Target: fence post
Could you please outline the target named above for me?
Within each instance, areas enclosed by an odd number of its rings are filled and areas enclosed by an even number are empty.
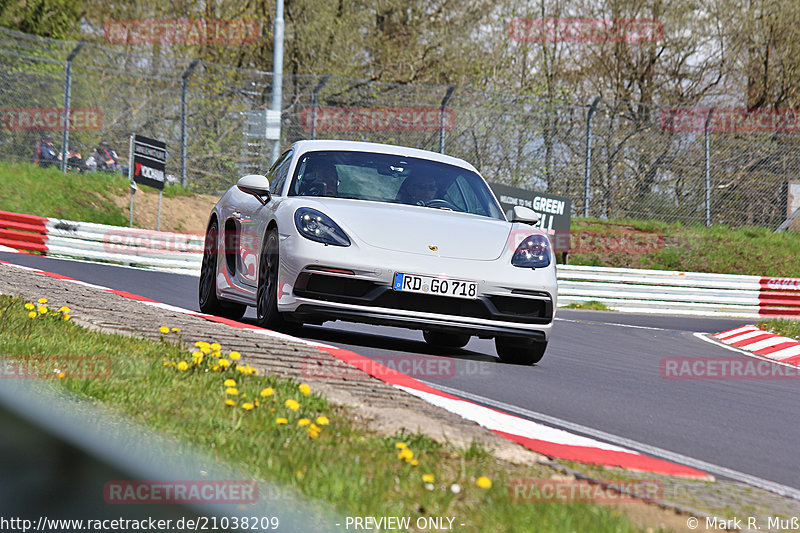
[[[313,141],[316,137],[316,119],[318,104],[318,93],[324,86],[332,75],[327,74],[322,77],[321,81],[317,84],[313,90],[312,97],[312,106],[311,129],[311,135],[310,137]]]
[[[705,226],[708,227],[711,225],[711,197],[710,168],[710,142],[708,126],[715,108],[711,108],[708,113],[705,123],[704,128],[705,166]]]
[[[585,170],[584,177],[584,217],[589,217],[590,203],[590,176],[592,149],[591,141],[592,139],[592,124],[593,116],[602,97],[597,96],[593,101],[590,107],[587,118],[586,145]]]
[[[276,0],[276,14],[274,23],[273,66],[273,79],[271,110],[278,113],[278,129],[277,140],[273,141],[272,152],[272,157],[271,161],[276,161],[280,154],[281,123],[280,116],[282,109],[282,89],[283,67],[284,43],[284,0]]]
[[[446,107],[448,102],[456,88],[456,86],[449,86],[445,95],[441,103],[440,120],[440,135],[439,152],[444,154],[445,142],[445,117]]]
[[[186,187],[186,154],[187,150],[186,129],[187,118],[186,107],[186,96],[188,79],[201,60],[199,59],[194,59],[189,65],[182,75],[181,104],[181,186]]]
[[[64,112],[62,132],[62,146],[61,171],[65,173],[67,161],[69,136],[69,123],[71,100],[71,89],[72,63],[86,42],[81,40],[69,55],[66,61],[65,92],[64,95]]]

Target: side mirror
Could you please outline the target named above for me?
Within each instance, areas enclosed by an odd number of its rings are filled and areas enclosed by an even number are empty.
[[[269,190],[269,181],[265,176],[254,174],[246,175],[240,178],[237,183],[237,188],[243,192],[254,196],[264,205],[270,200],[271,196]]]
[[[522,206],[514,206],[512,212],[511,222],[519,222],[526,223],[531,225],[535,225],[539,222],[540,218],[539,214],[529,208]]]

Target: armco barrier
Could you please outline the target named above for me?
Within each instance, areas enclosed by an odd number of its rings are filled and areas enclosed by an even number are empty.
[[[135,266],[188,273],[195,273],[199,271],[202,258],[203,236],[199,235],[154,231],[50,218],[0,211],[0,246],[52,256],[125,264]]]
[[[756,318],[770,316],[800,317],[800,278],[775,278],[756,276],[584,266],[558,265],[559,306],[596,301],[616,311],[638,313],[655,313],[712,316],[731,316],[745,318]]]
[[[654,313],[751,318],[771,316],[800,317],[800,279],[671,271],[584,266],[558,265],[559,306],[597,301],[616,311],[636,313]],[[169,271],[198,274],[202,259],[203,235],[151,231],[49,218],[0,211],[0,246],[58,256],[96,261],[120,263]]]

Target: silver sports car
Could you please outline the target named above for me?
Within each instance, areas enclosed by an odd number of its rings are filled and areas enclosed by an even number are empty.
[[[428,344],[452,348],[464,347],[471,337],[494,338],[498,356],[505,362],[530,365],[542,359],[556,309],[557,286],[554,255],[547,235],[535,227],[539,215],[523,206],[514,208],[508,221],[486,182],[470,164],[457,158],[412,148],[360,142],[326,140],[298,142],[278,158],[266,175],[246,175],[227,191],[212,210],[207,228],[199,291],[201,311],[238,320],[248,306],[255,306],[259,326],[291,332],[300,326],[338,320],[421,329]]]

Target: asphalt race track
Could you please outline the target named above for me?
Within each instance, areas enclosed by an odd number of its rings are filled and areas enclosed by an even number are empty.
[[[423,342],[421,333],[399,329],[340,323],[304,328],[305,338],[343,347],[386,364],[401,355],[415,360],[451,356],[455,362],[449,373],[411,374],[415,378],[464,393],[467,398],[532,418],[539,414],[578,424],[800,490],[800,464],[795,458],[800,435],[796,379],[682,380],[662,378],[660,364],[666,357],[746,357],[699,339],[693,332],[715,333],[744,325],[747,320],[635,315],[561,309],[545,358],[533,368],[499,364],[492,341],[473,339],[464,349],[441,354]],[[197,310],[197,277],[11,253],[0,253],[0,260],[38,268],[110,288],[123,290],[187,309]]]

